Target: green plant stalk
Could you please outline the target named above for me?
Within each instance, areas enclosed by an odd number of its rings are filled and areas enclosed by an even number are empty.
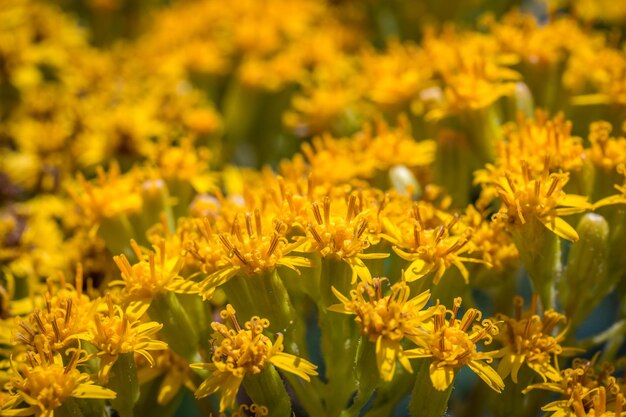
[[[428,358],[421,358],[415,370],[416,378],[411,397],[410,408],[411,417],[443,417],[448,409],[448,404],[454,385],[454,380],[445,391],[440,391],[434,388],[430,378],[430,374],[429,369],[431,362]]]
[[[350,407],[341,413],[341,417],[358,417],[362,408],[368,403],[380,381],[379,371],[377,366],[375,342],[370,341],[366,337],[362,336],[359,342],[357,354],[358,357],[356,370],[357,374],[357,392]]]
[[[244,377],[243,385],[247,393],[254,403],[266,406],[269,411],[268,417],[290,417],[292,412],[290,398],[277,371],[271,365],[265,367],[258,375],[248,374]]]
[[[187,313],[174,293],[169,292],[157,295],[153,300],[148,311],[148,313],[151,319],[163,324],[160,334],[168,344],[171,349],[188,360],[193,361],[197,360],[198,344],[198,333]]]
[[[519,252],[523,264],[531,279],[534,291],[538,293],[545,309],[554,308],[556,303],[556,292],[555,285],[559,280],[562,272],[561,253],[561,247],[559,238],[536,219],[530,218],[526,223],[513,232],[513,239]]]
[[[326,417],[338,416],[347,405],[352,395],[357,382],[355,370],[359,337],[359,333],[353,316],[327,311],[328,306],[339,302],[332,293],[331,286],[335,288],[343,294],[348,294],[350,288],[352,272],[350,266],[341,260],[325,258],[322,260],[321,283],[321,297],[318,318],[321,334],[321,345],[324,361],[326,365],[326,378],[327,382],[324,398],[326,406]]]
[[[111,372],[109,382],[107,386],[117,393],[117,398],[110,400],[112,406],[117,412],[120,417],[134,417],[134,406],[139,398],[139,385],[137,376],[137,372],[134,360],[134,352],[130,352],[121,354],[111,368]]]
[[[136,256],[130,246],[130,240],[133,239],[137,240],[141,236],[136,231],[128,216],[124,215],[120,215],[113,218],[103,219],[98,229],[98,234],[104,241],[106,247],[112,255],[124,254],[131,262],[136,261]]]
[[[64,400],[63,404],[58,408],[54,411],[54,415],[58,417],[85,417],[81,409],[76,403],[73,398],[69,398]],[[92,417],[91,415],[86,417]],[[104,409],[101,410],[103,413]]]
[[[499,394],[491,390],[490,397],[490,410],[494,417],[523,417],[525,411],[526,395],[522,394],[523,389],[532,383],[536,374],[527,366],[523,366],[519,371],[517,384],[510,380],[505,383],[504,390]]]

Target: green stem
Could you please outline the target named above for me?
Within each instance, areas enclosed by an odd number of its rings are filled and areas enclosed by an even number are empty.
[[[492,391],[491,394],[490,409],[494,417],[521,417],[524,415],[525,405],[527,398],[522,392],[527,386],[531,384],[535,376],[535,372],[524,365],[520,370],[517,384],[512,381],[507,381],[504,390],[499,394]]]
[[[322,260],[321,285],[321,304],[319,308],[318,320],[321,332],[321,345],[326,371],[327,384],[325,388],[326,417],[338,416],[348,403],[353,394],[357,382],[355,369],[359,336],[357,327],[352,316],[327,311],[326,307],[339,302],[331,291],[331,285],[344,294],[348,294],[351,284],[351,268],[344,261],[326,258]]]
[[[556,303],[556,297],[555,284],[559,282],[562,273],[561,252],[560,240],[555,234],[548,230],[536,219],[530,219],[520,229],[513,233],[513,239],[520,253],[520,257],[532,281],[534,291],[538,293],[541,299],[544,309],[554,308]]]
[[[416,379],[411,398],[410,407],[411,416],[416,417],[443,417],[448,409],[448,403],[455,383],[453,381],[445,391],[440,391],[434,388],[429,376],[429,369],[431,361],[427,357],[419,360],[418,366],[416,369]]]
[[[116,410],[120,417],[133,417],[133,412],[134,406],[139,397],[139,386],[133,352],[121,353],[112,367],[108,387],[117,393],[117,397],[111,400],[112,407]]]
[[[341,417],[355,417],[359,416],[361,410],[370,400],[380,380],[378,367],[377,368],[375,343],[370,341],[365,337],[361,337],[358,348],[357,375],[358,382],[356,395],[350,407],[341,413]]]
[[[187,313],[174,293],[169,292],[157,295],[152,302],[148,311],[150,318],[164,325],[160,333],[172,350],[191,361],[196,359],[198,348],[198,334]]]
[[[248,374],[244,377],[243,385],[247,393],[254,403],[266,406],[269,411],[268,417],[291,417],[291,403],[288,394],[278,373],[273,366],[267,366],[258,375]]]

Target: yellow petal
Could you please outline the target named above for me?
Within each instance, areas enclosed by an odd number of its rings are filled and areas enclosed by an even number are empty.
[[[498,393],[502,392],[504,387],[504,383],[502,379],[494,369],[490,366],[480,361],[476,360],[473,360],[468,363],[469,368],[474,372],[488,385]]]
[[[184,382],[185,376],[183,373],[177,372],[169,372],[165,377],[161,384],[157,399],[157,403],[160,405],[165,405],[169,403],[179,391],[182,386]]]
[[[564,220],[559,217],[539,217],[539,219],[544,225],[547,228],[553,232],[560,237],[574,242],[579,240],[579,237],[575,229],[571,226]]]
[[[395,372],[396,360],[400,346],[399,346],[398,342],[391,341],[382,336],[379,336],[376,343],[376,354],[377,364],[380,376],[385,381],[391,381]]]
[[[558,370],[557,370],[552,366],[548,363],[540,364],[531,362],[527,362],[528,366],[541,376],[545,383],[548,380],[556,382],[560,381],[562,378]]]
[[[310,381],[310,376],[314,376],[319,374],[315,370],[317,366],[299,357],[282,352],[278,352],[270,358],[270,362],[277,367],[281,369],[299,376],[307,381]]]
[[[440,391],[445,391],[450,385],[454,381],[455,375],[454,368],[447,366],[437,366],[437,363],[432,363],[429,368],[431,381],[434,388]]]
[[[78,398],[106,399],[111,399],[116,398],[117,394],[113,391],[109,389],[97,385],[84,383],[77,386],[72,393],[72,396]]]
[[[370,283],[372,282],[371,274],[369,270],[365,265],[361,259],[355,257],[350,260],[350,265],[353,272],[352,283],[356,283],[356,277],[360,278],[362,281]]]

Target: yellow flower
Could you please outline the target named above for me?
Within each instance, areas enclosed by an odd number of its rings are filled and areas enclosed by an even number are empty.
[[[164,326],[156,322],[142,322],[138,319],[147,311],[148,305],[144,305],[131,314],[112,302],[110,296],[106,296],[106,313],[97,313],[89,329],[89,335],[85,337],[98,351],[95,356],[100,358],[99,378],[106,381],[110,370],[117,360],[120,354],[133,352],[142,356],[153,366],[154,360],[149,351],[167,349],[167,343],[154,339],[154,335]]]
[[[317,68],[312,75],[304,80],[302,88],[303,92],[295,96],[292,101],[292,110],[287,111],[283,118],[284,124],[293,129],[298,136],[309,136],[328,131],[339,130],[344,131],[349,129],[350,122],[358,126],[354,119],[358,118],[364,111],[361,99],[363,88],[359,85],[359,71],[355,62],[350,56],[341,55],[332,65]]]
[[[594,368],[595,358],[591,361],[580,359],[575,359],[571,368],[561,371],[562,378],[558,381],[545,382],[528,386],[523,392],[525,394],[532,390],[538,389],[560,394],[560,398],[543,406],[542,410],[551,417],[621,417],[626,416],[624,395],[617,380],[611,374],[615,369],[606,364],[598,375]]]
[[[413,138],[410,124],[406,116],[398,116],[397,127],[391,127],[380,116],[371,124],[366,124],[360,131],[348,138],[336,138],[328,134],[313,138],[312,143],[304,143],[301,147],[301,155],[297,155],[290,161],[284,161],[281,165],[281,171],[286,176],[293,178],[295,172],[303,177],[309,175],[314,184],[328,185],[361,184],[365,181],[372,182],[382,173],[386,173],[394,167],[400,165],[411,169],[428,166],[434,161],[436,146],[434,141],[430,140],[417,141]]]
[[[563,340],[568,329],[566,326],[559,334],[553,336],[553,331],[559,323],[566,320],[564,316],[553,310],[544,311],[543,318],[536,314],[537,304],[537,297],[533,296],[531,305],[527,311],[522,312],[523,300],[520,296],[514,299],[515,311],[515,317],[511,318],[504,315],[496,316],[500,332],[497,338],[504,346],[493,356],[500,359],[497,371],[504,380],[510,373],[513,382],[517,383],[517,376],[520,368],[524,364],[540,375],[544,380],[559,381],[561,377],[557,367],[558,355],[574,352],[574,349],[563,348],[560,344]]]
[[[310,376],[317,376],[316,366],[301,358],[283,352],[283,336],[279,334],[274,344],[267,336],[263,335],[263,330],[269,327],[269,321],[255,316],[244,324],[243,330],[236,319],[234,308],[229,304],[220,314],[221,319],[230,321],[230,326],[214,321],[211,326],[216,333],[215,337],[218,344],[213,351],[211,363],[197,363],[190,366],[196,369],[209,369],[212,373],[198,388],[195,394],[197,398],[202,398],[217,392],[221,390],[220,411],[233,406],[237,392],[246,374],[259,374],[266,366],[271,365],[310,381]]]
[[[393,244],[393,251],[403,259],[411,262],[407,268],[407,281],[411,282],[434,272],[433,283],[438,284],[447,269],[453,265],[458,268],[467,283],[469,277],[469,273],[463,262],[486,263],[481,259],[465,257],[459,255],[472,250],[470,230],[466,230],[460,235],[454,235],[455,227],[459,219],[448,215],[441,217],[437,214],[430,215],[429,206],[415,203],[411,215],[410,225],[395,224],[387,218],[382,219],[385,231],[382,236]],[[422,215],[423,210],[436,223],[446,222],[429,229]]]
[[[54,285],[52,280],[48,280],[47,292],[43,293],[46,307],[42,310],[36,310],[29,314],[26,320],[18,319],[18,328],[15,333],[15,341],[23,345],[29,350],[34,350],[38,347],[51,354],[62,353],[79,339],[86,337],[89,325],[96,311],[97,303],[92,301],[82,291],[83,281],[82,268],[79,264],[76,271],[75,287],[67,283],[62,274],[58,289]]]
[[[443,77],[445,86],[443,92],[443,101],[434,104],[433,109],[428,112],[426,117],[431,120],[436,120],[453,115],[458,115],[465,112],[485,109],[502,97],[509,96],[515,92],[515,85],[513,81],[519,78],[519,74],[512,70],[497,65],[480,56],[471,57],[466,54],[460,55],[461,59],[458,66],[443,73]]]
[[[411,43],[402,44],[396,41],[389,44],[387,50],[381,54],[367,48],[363,53],[361,58],[365,81],[369,88],[368,97],[384,110],[390,110],[407,108],[411,101],[415,99],[430,79],[432,75],[432,70],[421,50]]]
[[[502,175],[495,174],[490,184],[494,186],[503,205],[494,217],[511,228],[523,228],[525,224],[530,223],[536,220],[560,237],[572,241],[578,241],[578,235],[573,227],[560,217],[583,212],[591,208],[585,196],[566,194],[563,190],[569,179],[568,173],[556,173],[548,174],[547,169],[540,175],[533,175],[528,164],[522,161],[522,174],[516,174],[508,170]]]
[[[504,383],[498,373],[485,362],[490,363],[493,359],[493,354],[477,351],[477,343],[482,340],[487,344],[491,343],[492,337],[498,333],[498,328],[489,320],[485,320],[480,324],[476,324],[475,321],[480,321],[481,315],[480,311],[471,308],[467,310],[460,320],[456,316],[461,303],[461,298],[455,298],[452,312],[441,305],[435,307],[434,320],[424,336],[409,338],[421,347],[405,351],[405,355],[410,358],[431,358],[430,377],[434,388],[440,391],[445,391],[454,380],[456,371],[461,367],[467,366],[495,391],[501,392],[504,387]],[[446,318],[449,312],[450,318]]]
[[[47,417],[53,417],[55,409],[61,406],[68,398],[112,399],[116,397],[116,392],[94,384],[90,379],[90,375],[83,373],[76,369],[79,363],[87,360],[87,356],[81,356],[86,352],[76,348],[67,365],[63,365],[60,356],[48,356],[41,352],[37,355],[33,354],[29,355],[30,366],[25,364],[19,365],[14,369],[14,375],[9,382],[9,386],[12,397],[3,405],[3,409],[0,413],[4,416],[22,416],[31,415]],[[27,408],[15,408],[23,402],[27,404]]]
[[[164,146],[158,150],[154,158],[158,171],[159,176],[167,181],[176,181],[188,183],[199,193],[206,193],[215,189],[216,177],[210,172],[208,160],[211,156],[209,150],[205,148],[196,149],[190,140],[183,140],[180,146]]]
[[[112,218],[117,216],[137,213],[142,210],[143,201],[140,190],[140,182],[135,172],[122,174],[118,163],[113,162],[110,167],[109,172],[105,173],[102,167],[98,167],[96,184],[89,183],[82,175],[78,176],[79,187],[67,189],[69,193],[89,221],[97,223],[104,219]]]
[[[587,151],[590,159],[594,165],[608,172],[612,171],[622,164],[626,164],[626,138],[622,137],[614,138],[610,136],[612,129],[611,124],[603,121],[595,122],[590,125],[589,141],[592,145]]]
[[[352,270],[352,283],[356,282],[357,278],[367,282],[371,282],[371,275],[363,260],[368,259],[384,259],[390,255],[383,253],[364,253],[370,245],[371,236],[367,236],[369,220],[367,210],[363,210],[363,200],[355,194],[351,194],[345,206],[345,216],[337,213],[338,209],[331,213],[331,197],[325,196],[322,210],[317,200],[311,204],[311,212],[314,220],[306,225],[307,238],[300,240],[305,244],[301,247],[301,251],[310,252],[315,251],[323,257],[341,260],[347,263]]]
[[[463,223],[468,225],[472,229],[471,240],[477,252],[482,255],[482,259],[496,270],[501,271],[506,268],[516,268],[519,261],[519,253],[515,244],[502,223],[491,221],[486,218],[486,214],[480,212],[473,206],[468,206],[463,218]]]
[[[553,118],[549,120],[547,112],[536,110],[534,118],[526,118],[522,112],[518,114],[517,123],[506,127],[504,133],[506,139],[497,142],[497,162],[500,169],[521,173],[523,169],[523,163],[527,164],[532,172],[540,172],[545,168],[552,170],[575,171],[582,169],[584,158],[584,150],[582,144],[582,138],[571,136],[572,123],[564,118],[563,114],[558,114]],[[551,155],[547,161],[545,155]]]
[[[132,266],[125,255],[114,256],[114,260],[122,275],[122,280],[111,281],[110,286],[124,285],[123,297],[134,304],[149,304],[156,295],[167,292],[190,294],[199,292],[198,286],[195,282],[185,279],[178,274],[184,263],[184,258],[181,254],[176,258],[167,258],[168,254],[165,245],[165,240],[161,239],[159,246],[155,246],[155,252],[150,252],[146,257],[141,249],[133,239],[130,244],[139,261]]]
[[[382,296],[382,285],[385,279],[373,278],[372,283],[360,282],[350,294],[351,299],[347,298],[333,287],[333,292],[341,303],[328,307],[328,310],[340,313],[356,315],[355,321],[359,324],[362,334],[371,342],[376,343],[376,359],[381,378],[386,381],[391,381],[394,375],[397,359],[407,371],[412,372],[410,361],[405,357],[401,343],[406,336],[420,337],[421,332],[418,327],[432,315],[431,309],[423,310],[430,297],[430,292],[426,291],[410,299],[410,290],[403,277],[402,281],[393,285],[390,294],[386,296]]]
[[[245,213],[245,234],[236,215],[233,221],[230,233],[219,233],[216,240],[208,221],[199,224],[200,240],[191,242],[189,248],[190,252],[202,263],[203,271],[209,275],[200,283],[202,295],[209,298],[215,289],[239,274],[251,276],[274,270],[278,266],[284,266],[299,272],[299,267],[311,267],[311,261],[303,257],[287,255],[300,247],[304,242],[300,240],[289,244],[285,236],[286,228],[281,221],[274,221],[274,227],[267,233],[267,222],[263,226],[264,220],[259,210],[254,211],[254,221],[251,213]],[[217,270],[210,270],[213,266]]]

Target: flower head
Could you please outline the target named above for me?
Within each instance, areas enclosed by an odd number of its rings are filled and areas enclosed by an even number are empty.
[[[453,310],[448,310],[443,306],[437,306],[431,327],[427,329],[425,337],[410,338],[421,347],[405,351],[406,356],[410,358],[431,358],[430,371],[431,381],[436,390],[445,391],[454,380],[456,371],[461,367],[467,366],[473,371],[495,391],[501,392],[505,384],[495,370],[485,362],[490,363],[493,359],[493,354],[478,351],[477,346],[478,342],[485,340],[485,345],[491,343],[493,336],[498,334],[498,328],[488,319],[479,324],[474,322],[480,321],[481,313],[475,309],[468,309],[460,320],[456,317],[461,303],[461,298],[455,298]]]
[[[394,252],[404,259],[411,262],[407,269],[407,281],[413,281],[434,272],[433,283],[438,284],[447,269],[454,265],[461,273],[467,282],[469,274],[463,262],[485,263],[481,259],[462,256],[462,254],[472,250],[471,230],[465,227],[463,232],[459,234],[457,226],[460,218],[447,215],[429,215],[429,206],[424,206],[415,202],[411,215],[410,223],[403,228],[386,219],[382,221],[387,232],[383,236],[392,243]],[[424,210],[428,216],[421,215]],[[435,227],[428,227],[431,223]]]
[[[30,415],[50,417],[54,416],[54,410],[61,406],[68,398],[76,398],[111,399],[117,397],[115,392],[92,383],[90,375],[80,372],[77,368],[78,364],[87,360],[86,352],[80,349],[75,349],[65,366],[61,361],[61,357],[48,355],[41,351],[36,354],[30,353],[28,357],[30,363],[18,365],[14,369],[14,375],[8,384],[12,397],[3,406],[7,408],[14,408],[23,402],[27,404],[27,408],[4,411],[9,415]]]
[[[419,328],[432,314],[432,310],[424,308],[430,297],[430,292],[426,291],[410,299],[410,290],[405,280],[395,284],[391,288],[391,293],[384,297],[382,293],[382,286],[384,279],[374,278],[371,283],[362,282],[357,284],[356,289],[352,290],[348,299],[333,287],[332,291],[342,303],[330,306],[328,310],[346,314],[356,314],[355,320],[361,328],[361,333],[371,342],[376,343],[377,364],[381,378],[386,381],[390,381],[394,376],[397,359],[407,371],[412,372],[411,364],[404,355],[401,343],[406,336],[419,337],[422,333]]]
[[[282,222],[276,219],[272,228],[268,228],[268,222],[262,218],[261,212],[257,209],[254,213],[254,220],[251,212],[245,213],[245,229],[241,228],[240,217],[236,215],[232,222],[231,231],[218,234],[216,238],[208,221],[203,222],[199,227],[201,241],[191,243],[189,250],[203,265],[203,270],[209,274],[200,284],[203,295],[208,298],[217,287],[223,284],[239,274],[247,276],[253,276],[274,270],[278,266],[285,266],[296,271],[301,267],[311,267],[311,262],[304,257],[288,255],[302,245],[303,241],[289,243],[285,236],[286,228]],[[216,270],[209,270],[213,265]]]
[[[149,306],[143,305],[135,311],[125,310],[112,302],[111,297],[106,296],[106,312],[96,314],[89,330],[89,335],[85,337],[98,351],[96,355],[101,359],[99,374],[100,379],[106,380],[110,370],[121,354],[133,352],[142,356],[153,366],[154,360],[150,352],[156,350],[162,350],[167,349],[167,343],[154,339],[154,335],[164,326],[156,322],[143,322],[139,320]]]
[[[592,360],[575,359],[571,367],[561,371],[561,377],[559,381],[550,381],[528,386],[523,392],[525,393],[537,389],[559,394],[560,398],[545,405],[541,408],[551,417],[569,416],[574,417],[623,417],[626,413],[626,402],[624,398],[623,388],[616,378],[610,375],[615,369],[606,363],[598,374],[595,369],[595,358]]]
[[[503,175],[496,174],[489,183],[494,186],[503,205],[494,217],[511,228],[523,228],[527,223],[531,223],[536,220],[560,237],[573,241],[578,241],[578,234],[561,216],[569,215],[584,212],[591,207],[585,196],[566,194],[563,190],[569,179],[569,175],[565,173],[555,173],[549,174],[546,167],[541,175],[533,175],[529,165],[522,160],[522,171],[519,175],[507,170]]]
[[[107,174],[102,168],[98,167],[96,184],[88,182],[81,174],[78,178],[80,188],[74,189],[69,187],[68,191],[76,203],[91,222],[96,223],[104,219],[112,218],[121,215],[126,215],[136,213],[142,209],[143,201],[140,190],[140,182],[135,172],[122,174],[119,165],[113,162]]]
[[[497,371],[502,378],[506,378],[510,373],[513,382],[517,383],[517,376],[520,368],[524,364],[541,376],[544,380],[559,381],[561,377],[557,367],[557,356],[573,350],[561,347],[560,343],[564,339],[567,327],[553,337],[553,331],[559,323],[565,321],[565,317],[553,310],[544,311],[543,318],[536,314],[537,304],[537,297],[533,296],[530,308],[526,311],[522,311],[523,299],[517,296],[514,301],[516,315],[512,318],[504,315],[497,315],[500,331],[497,338],[504,346],[493,356],[501,358]]]
[[[353,193],[349,197],[345,209],[345,215],[338,214],[338,209],[331,213],[331,200],[329,196],[324,197],[322,208],[316,200],[311,205],[311,210],[313,221],[308,223],[306,229],[307,235],[306,242],[301,249],[308,252],[315,251],[323,257],[327,257],[345,261],[352,268],[352,283],[356,282],[357,278],[367,282],[371,282],[371,274],[362,259],[382,259],[389,256],[384,253],[365,253],[366,249],[370,247],[370,237],[368,232],[370,220],[367,215],[367,211],[363,209],[363,199]]]
[[[159,246],[155,247],[155,252],[150,252],[146,257],[141,249],[133,239],[130,244],[139,261],[132,266],[124,254],[113,258],[121,273],[122,280],[113,281],[109,285],[124,285],[123,296],[127,301],[149,304],[156,295],[167,292],[184,293],[198,293],[198,285],[194,282],[183,278],[178,274],[184,263],[184,258],[181,254],[176,258],[167,259],[165,240],[161,239]]]
[[[212,370],[212,374],[198,387],[195,394],[198,399],[212,394],[221,390],[220,411],[232,406],[239,388],[246,374],[259,374],[266,366],[273,365],[283,370],[299,376],[307,381],[313,376],[317,375],[316,366],[301,358],[283,352],[283,338],[280,333],[274,343],[262,332],[271,325],[268,320],[256,316],[244,323],[244,329],[240,327],[236,317],[234,308],[229,304],[220,314],[221,319],[230,321],[228,325],[213,321],[211,326],[215,332],[215,337],[218,343],[214,350],[209,364],[203,363],[191,364],[192,368]]]
[[[65,282],[65,278],[61,275],[60,288],[55,288],[52,280],[48,280],[47,291],[44,295],[45,308],[35,310],[27,316],[26,320],[18,319],[18,327],[16,334],[15,341],[33,352],[38,347],[51,354],[62,353],[69,347],[75,344],[77,339],[86,337],[89,325],[96,311],[97,303],[89,299],[82,291],[83,281],[82,268],[79,264],[77,269],[75,287]]]

